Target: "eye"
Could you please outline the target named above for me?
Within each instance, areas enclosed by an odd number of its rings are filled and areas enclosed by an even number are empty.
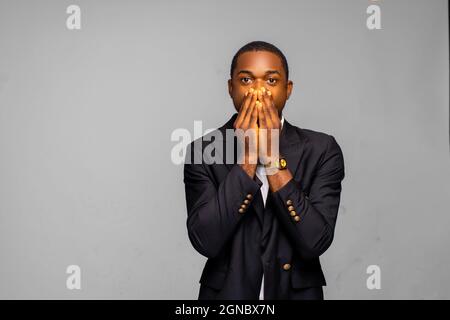
[[[249,84],[251,80],[249,77],[243,77],[242,79],[241,77],[241,82],[243,82],[245,84]]]
[[[269,78],[268,81],[268,83],[272,85],[276,83],[277,81],[277,79],[273,78]]]

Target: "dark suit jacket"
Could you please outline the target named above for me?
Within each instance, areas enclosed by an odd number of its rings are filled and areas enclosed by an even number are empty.
[[[341,183],[344,177],[344,161],[342,151],[333,136],[293,126],[285,120],[280,135],[280,154],[287,159],[287,165],[294,178],[276,192],[269,191],[265,208],[260,190],[261,182],[248,176],[238,164],[225,164],[227,154],[225,129],[232,129],[236,113],[225,125],[188,146],[184,168],[184,180],[188,215],[187,228],[190,241],[198,252],[208,258],[200,279],[199,299],[258,299],[262,275],[264,271],[264,299],[301,299],[300,289],[325,286],[326,283],[318,257],[325,252],[332,242],[340,199]],[[202,154],[214,138],[224,144],[222,155],[223,164],[210,164],[205,160],[199,164],[193,164],[194,157]],[[248,194],[251,199],[249,206],[243,214],[238,212]],[[301,220],[295,221],[291,216],[287,205],[291,203]],[[216,137],[219,131],[224,138]]]

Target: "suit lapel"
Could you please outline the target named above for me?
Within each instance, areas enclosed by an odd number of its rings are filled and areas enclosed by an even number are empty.
[[[280,155],[287,159],[287,166],[291,173],[294,178],[295,178],[299,165],[303,155],[304,149],[306,143],[306,139],[302,133],[293,126],[285,119],[283,127],[280,136]]]

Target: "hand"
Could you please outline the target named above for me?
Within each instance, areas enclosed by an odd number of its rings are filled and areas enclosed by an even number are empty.
[[[271,92],[263,87],[258,94],[258,101],[261,101],[261,105],[258,106],[258,114],[259,132],[258,136],[259,144],[258,156],[262,164],[266,164],[279,157],[279,139],[281,123]],[[272,139],[277,139],[276,141],[272,141]]]
[[[258,118],[258,114],[256,106],[257,93],[252,87],[245,95],[244,99],[235,122],[233,126],[236,132],[236,135],[238,139],[239,145],[244,146],[240,159],[238,159],[238,164],[245,164],[254,166],[256,168],[258,156],[258,127],[257,122]]]

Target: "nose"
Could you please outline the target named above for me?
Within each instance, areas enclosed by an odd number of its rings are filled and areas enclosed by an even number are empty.
[[[262,91],[263,93],[268,90],[263,86],[257,86],[253,89],[257,91]]]
[[[266,91],[267,89],[262,85],[258,85],[253,88],[255,91]]]
[[[265,86],[264,88],[264,83],[261,79],[257,79],[255,85],[254,90],[261,90],[263,88],[266,90]]]

